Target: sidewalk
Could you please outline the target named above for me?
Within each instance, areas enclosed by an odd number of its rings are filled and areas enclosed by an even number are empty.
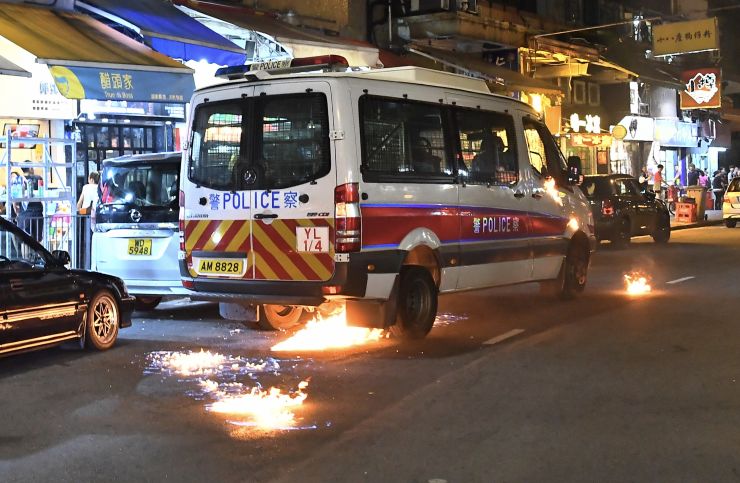
[[[722,224],[722,210],[706,210],[706,220],[698,220],[695,222],[677,222],[674,215],[671,216],[671,229],[676,230],[688,228],[692,228],[701,226],[718,225]]]

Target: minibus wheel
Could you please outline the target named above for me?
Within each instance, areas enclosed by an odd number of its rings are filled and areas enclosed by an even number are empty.
[[[558,297],[565,300],[574,298],[585,289],[587,278],[587,273],[589,262],[589,252],[584,243],[573,243],[569,249],[568,253],[563,262],[557,278],[540,282],[540,293],[544,295]]]
[[[294,327],[300,323],[301,316],[304,308],[296,306],[286,306],[280,305],[266,304],[262,306],[263,310],[258,322],[258,326],[264,330],[286,330]]]
[[[402,269],[399,288],[396,323],[389,328],[393,335],[406,339],[420,339],[426,336],[433,326],[437,311],[438,291],[435,283],[430,273],[425,268],[417,266],[407,266]]]

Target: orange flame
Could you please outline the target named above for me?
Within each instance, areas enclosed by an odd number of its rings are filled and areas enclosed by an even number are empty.
[[[201,349],[199,352],[175,352],[164,355],[160,363],[161,367],[166,367],[175,372],[183,376],[204,375],[211,374],[222,366],[227,360],[226,356]]]
[[[322,350],[344,348],[363,344],[379,340],[383,335],[383,330],[348,326],[346,319],[346,310],[325,318],[319,315],[307,323],[305,328],[301,329],[291,337],[273,346],[271,351],[318,351]]]
[[[296,391],[292,393],[283,391],[275,387],[270,387],[267,391],[255,386],[248,393],[233,395],[218,390],[218,384],[211,381],[203,381],[201,386],[218,400],[208,406],[208,410],[217,413],[242,416],[251,418],[250,425],[266,430],[283,429],[292,429],[296,424],[295,409],[301,406],[307,398],[307,393],[303,391],[308,385],[308,380],[300,382]]]
[[[624,276],[626,285],[627,293],[629,295],[642,295],[651,292],[652,288],[649,284],[647,278],[638,274],[629,275],[627,274]]]

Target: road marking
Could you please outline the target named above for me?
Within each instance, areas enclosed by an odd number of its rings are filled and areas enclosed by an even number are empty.
[[[513,329],[498,336],[492,338],[488,340],[483,343],[485,345],[493,345],[520,334],[526,331],[523,329]]]
[[[675,284],[679,283],[696,278],[693,276],[687,276],[689,277],[685,277],[670,281],[666,282],[668,284]]]

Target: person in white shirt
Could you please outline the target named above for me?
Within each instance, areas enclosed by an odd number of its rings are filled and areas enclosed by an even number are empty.
[[[88,183],[83,188],[77,204],[78,213],[83,215],[90,214],[97,204],[98,198],[98,184],[100,177],[98,172],[93,171],[89,174]]]

